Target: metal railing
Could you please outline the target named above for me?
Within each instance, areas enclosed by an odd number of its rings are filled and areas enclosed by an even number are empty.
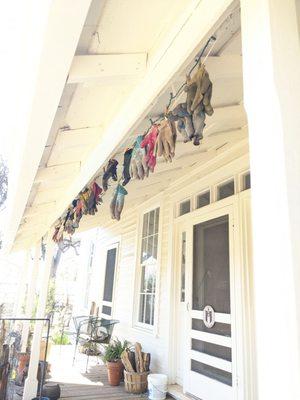
[[[43,322],[46,327],[46,332],[43,337],[46,341],[43,360],[40,360],[39,365],[39,380],[37,398],[41,400],[42,394],[42,390],[45,380],[47,364],[47,354],[50,330],[50,318],[34,318],[12,317],[0,318],[1,331],[0,336],[2,348],[0,351],[2,356],[0,362],[0,400],[14,400],[16,395],[19,394],[21,400],[26,376],[26,367],[24,371],[22,371],[22,380],[20,376],[20,370],[18,374],[19,361],[20,363],[19,356],[21,354],[22,338],[22,334],[24,323],[31,324],[29,323]],[[16,323],[18,322],[22,324],[17,326]],[[30,325],[28,328],[28,333],[30,330]],[[30,351],[28,353],[30,356]]]

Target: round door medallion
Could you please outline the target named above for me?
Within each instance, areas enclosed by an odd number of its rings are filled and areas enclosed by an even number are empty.
[[[213,308],[210,305],[206,305],[203,311],[203,321],[205,325],[207,328],[211,328],[214,326],[215,322],[215,312]]]

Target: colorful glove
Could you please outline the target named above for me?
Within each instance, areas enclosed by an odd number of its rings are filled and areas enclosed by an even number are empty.
[[[110,206],[111,214],[112,219],[120,220],[121,213],[123,209],[124,205],[125,195],[129,194],[123,186],[119,184],[115,190]]]
[[[159,130],[158,129],[158,125],[153,125],[150,130],[141,143],[141,148],[145,148],[146,152],[145,157],[145,161],[147,165],[151,172],[154,172],[154,170],[156,163],[156,157],[154,151],[157,138]]]
[[[111,178],[115,181],[117,181],[117,169],[118,161],[114,159],[110,159],[107,166],[104,170],[102,181],[103,190],[106,191],[107,191],[108,187],[108,182],[109,178]]]
[[[149,172],[149,169],[145,159],[146,152],[144,148],[141,147],[141,143],[143,140],[143,136],[139,135],[136,140],[133,148],[130,165],[130,174],[131,178],[140,179],[144,179],[145,176],[148,176]]]
[[[163,156],[166,161],[171,161],[175,154],[176,132],[175,126],[173,122],[165,118],[162,122],[159,128],[159,133],[157,137],[155,148],[155,153],[159,156]]]
[[[123,169],[123,186],[125,186],[130,180],[131,179],[130,174],[130,163],[133,149],[131,148],[127,148],[124,154]]]
[[[101,201],[101,197],[100,196],[102,192],[102,188],[95,182],[93,182],[92,186],[91,184],[90,193],[87,202],[87,207],[88,213],[89,215],[93,215],[98,211],[97,209],[97,205],[100,204]]]

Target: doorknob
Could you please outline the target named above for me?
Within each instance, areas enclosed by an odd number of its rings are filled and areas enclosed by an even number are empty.
[[[186,304],[186,308],[188,312],[190,309],[190,305],[188,301]]]

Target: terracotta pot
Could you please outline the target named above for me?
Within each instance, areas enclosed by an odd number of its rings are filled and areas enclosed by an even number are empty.
[[[17,370],[18,374],[21,374],[25,368],[27,364],[28,364],[30,359],[30,355],[27,353],[19,353],[18,358],[18,365]]]
[[[108,380],[110,385],[114,386],[118,386],[120,384],[122,373],[124,369],[124,367],[121,360],[117,360],[119,361],[111,362],[107,362]]]

